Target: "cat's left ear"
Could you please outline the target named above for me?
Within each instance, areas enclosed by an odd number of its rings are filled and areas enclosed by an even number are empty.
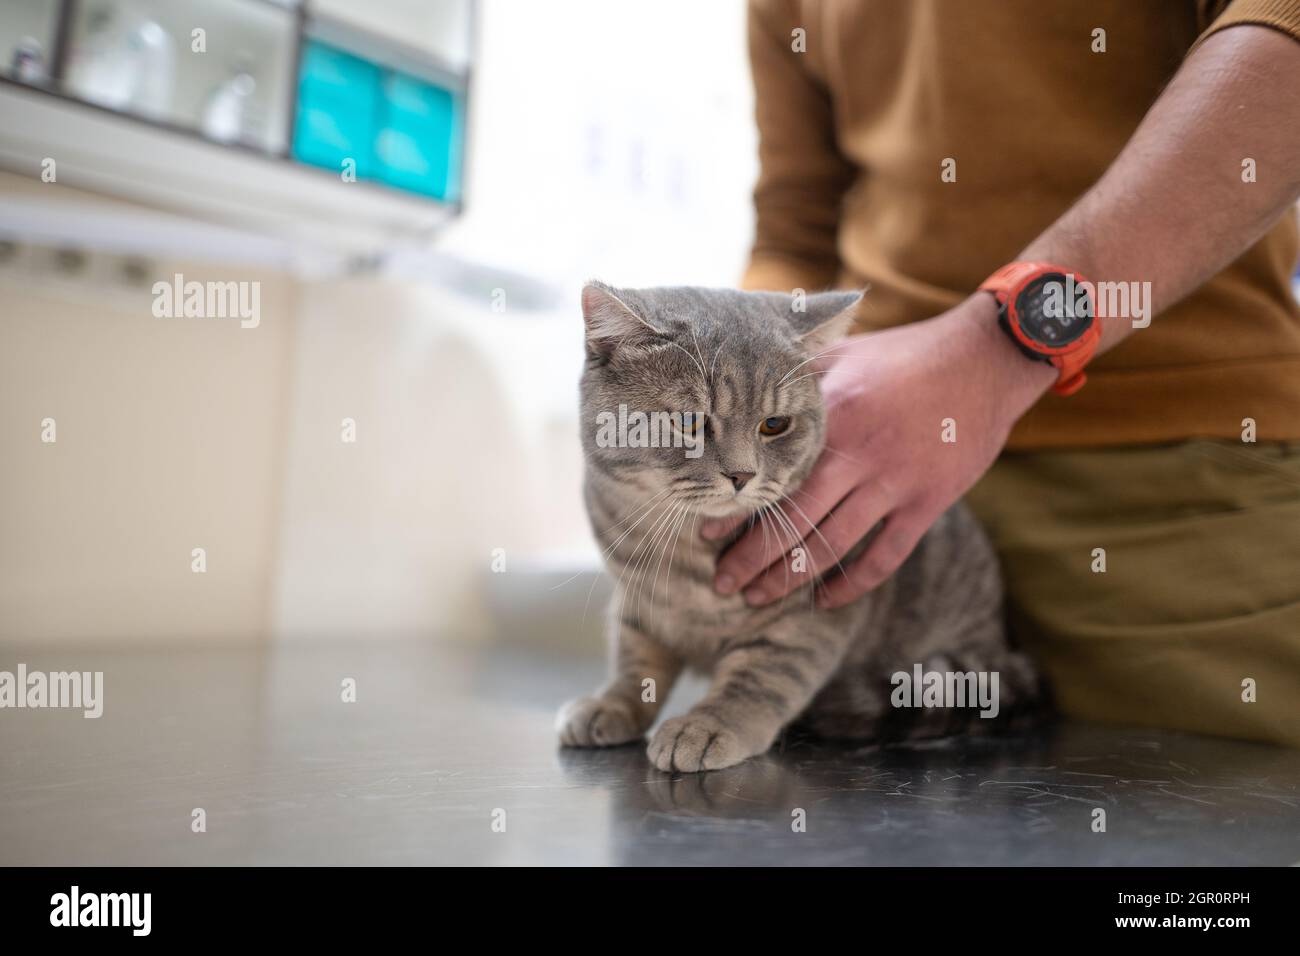
[[[864,296],[864,291],[834,291],[808,294],[803,302],[804,312],[795,311],[798,302],[792,301],[792,324],[795,328],[801,346],[811,355],[819,354],[847,336],[852,328],[857,315],[857,309]]]
[[[644,320],[623,300],[615,289],[602,283],[593,281],[584,285],[581,298],[588,350],[595,357],[609,357],[617,347],[643,346],[662,341],[665,334]]]

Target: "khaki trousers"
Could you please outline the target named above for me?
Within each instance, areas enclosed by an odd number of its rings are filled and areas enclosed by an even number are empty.
[[[1300,746],[1300,445],[1192,440],[1170,445],[1115,449],[1006,453],[966,498],[992,536],[1003,562],[1012,636],[1047,668],[1061,711],[1077,718],[1153,726]]]

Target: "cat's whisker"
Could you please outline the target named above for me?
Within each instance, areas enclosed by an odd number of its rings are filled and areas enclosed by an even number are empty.
[[[725,344],[725,343],[720,344],[710,365],[709,378],[710,386],[713,380],[713,374],[716,368],[716,364]]]
[[[701,376],[701,380],[705,385],[706,395],[708,391],[708,381],[704,366],[701,361],[694,356],[679,343],[674,341],[669,343],[680,350],[690,358],[691,362],[696,366]]]
[[[829,553],[834,555],[834,551],[831,547],[829,542],[807,513],[794,500],[788,500],[788,503],[798,512],[805,522],[809,524],[811,533],[815,533]],[[843,573],[847,573],[840,560],[836,557],[835,566]]]
[[[787,382],[786,379],[790,373],[777,384],[777,388],[793,385],[806,378],[829,373],[833,369],[827,368],[822,369],[818,369],[805,373],[791,381]],[[833,356],[841,361],[850,360],[866,360],[869,356],[842,353]],[[841,374],[848,374],[842,368],[837,365],[835,370]],[[795,371],[800,365],[790,371]]]
[[[789,543],[784,552],[784,557],[790,557],[792,550],[808,539],[800,537],[796,526],[788,514],[782,509],[780,496],[775,496],[770,500],[765,502],[760,512],[765,518],[770,514],[774,529],[779,527],[785,539]],[[815,575],[812,579],[811,597],[809,611],[815,610],[816,586],[826,587]],[[788,561],[784,561],[787,583],[792,572],[792,564]],[[810,529],[821,538],[824,545],[830,550],[828,542],[814,525]],[[795,502],[789,501],[790,505],[798,510],[805,521],[811,522]],[[782,604],[790,597],[788,592],[782,599]],[[836,565],[843,569],[837,560]],[[763,547],[766,548],[766,536]]]
[[[622,588],[624,578],[632,567],[638,553],[646,543],[647,539],[651,533],[669,512],[666,506],[671,502],[659,502],[653,507],[657,508],[661,506],[665,507],[664,512],[651,523],[651,527],[644,532],[641,539],[637,544],[632,553],[628,558],[620,574],[616,594],[625,597],[626,593]],[[635,529],[635,525],[619,539],[622,540]],[[637,524],[641,524],[648,515],[645,515]],[[611,546],[611,550],[618,546],[617,542]],[[584,613],[584,623],[585,621],[585,611]],[[595,582],[593,581],[593,590]]]
[[[633,515],[639,515],[636,521],[602,552],[601,557],[602,562],[607,562],[615,550],[653,511],[656,506],[671,489],[665,489],[651,497],[648,501],[629,509],[629,518]],[[593,579],[586,598],[581,622],[584,627],[596,584],[600,578],[597,574]],[[611,527],[611,531],[628,518],[624,518]],[[555,587],[563,586],[567,581]]]
[[[606,534],[611,533],[627,520],[639,514],[642,521],[658,500],[660,500],[665,496],[671,494],[672,488],[665,488],[646,501],[629,509],[625,517],[606,529]],[[640,521],[636,522],[628,529],[608,548],[603,552],[602,557],[608,557],[612,551]]]
[[[680,505],[670,501],[664,514],[654,527],[642,540],[637,549],[642,552],[633,570],[632,583],[636,589],[634,601],[637,615],[641,614],[641,600],[645,574],[653,558],[655,545],[671,523]]]
[[[828,515],[832,509],[825,506],[823,500],[809,493],[805,490],[801,488],[797,493],[805,497]],[[808,520],[806,514],[804,519]],[[791,504],[793,502],[791,497]]]
[[[629,559],[636,558],[637,562],[633,566],[634,573],[641,562],[650,552],[660,533],[671,520],[677,511],[678,504],[673,498],[661,503],[664,509],[649,528],[645,531]]]
[[[793,500],[787,502],[797,510],[805,522],[810,523],[810,530],[818,535],[825,547],[833,554],[828,542],[816,526],[811,521],[807,515]],[[820,583],[820,574],[812,574],[812,583],[810,604],[809,611],[815,610],[816,588]],[[787,514],[786,519],[794,531],[794,524]],[[774,506],[784,514],[778,501]],[[837,558],[836,564],[843,570]],[[800,540],[807,541],[806,537]]]
[[[666,588],[670,587],[672,566],[674,556],[681,529],[690,510],[683,505],[679,510],[677,520],[672,533],[671,540],[667,542],[665,549],[669,558],[666,582]],[[655,607],[658,577],[658,569],[657,567],[651,594],[651,609]],[[660,563],[662,564],[663,556],[661,552]]]
[[[770,510],[770,505],[766,505],[758,511],[759,521],[763,529],[763,545],[762,549],[765,554],[769,549],[769,534],[776,539],[777,544],[782,544],[776,530],[775,519]]]
[[[658,568],[661,564],[664,552],[663,547],[682,508],[681,503],[674,503],[672,512],[668,519],[652,540],[651,545],[647,550],[648,558],[645,564],[638,587],[637,612],[639,617],[641,613],[641,603],[643,595],[646,575],[650,571],[650,566],[654,563],[656,570],[652,583],[657,582]],[[651,603],[651,611],[654,606],[654,591],[652,586]],[[655,563],[656,551],[659,563]]]
[[[691,512],[690,507],[682,507],[672,533],[672,537],[667,546],[668,565],[665,580],[665,587],[670,593],[672,568],[675,557],[676,549],[682,528]],[[656,570],[655,589],[652,589],[651,600],[652,610],[655,604],[658,575]]]
[[[823,450],[832,453],[853,464],[861,464],[860,460],[851,456],[836,448],[828,444],[823,445]]]
[[[822,357],[832,354],[832,349],[839,347],[845,343],[837,342],[826,348],[809,356],[786,372],[778,382],[778,386],[784,382],[788,377],[800,368]],[[847,353],[839,353],[839,355],[834,355],[831,357],[841,357]]]
[[[687,512],[687,506],[680,503],[659,542],[659,554],[651,584],[650,607],[652,613],[656,607],[657,585],[665,556],[669,556],[675,547],[681,524]]]
[[[779,385],[776,387],[785,387],[792,386],[805,379],[828,374],[834,369],[826,368],[828,369],[819,369],[805,373],[788,382]],[[862,359],[866,356],[857,356],[847,355],[841,357],[847,359]],[[847,373],[841,368],[837,368],[833,370],[842,375],[852,373]]]
[[[627,529],[603,551],[601,557],[602,561],[607,561],[614,551],[626,538],[630,534],[646,519],[653,510],[658,500],[669,493],[671,489],[665,489],[655,495],[648,501],[637,507],[629,510],[640,515],[637,521]],[[593,578],[584,607],[584,611],[582,620],[584,624],[597,579]],[[611,527],[610,532],[624,522],[620,521]],[[567,580],[557,587],[567,584]]]
[[[765,554],[768,549],[769,532],[768,523],[763,519],[766,511],[766,505],[755,513],[758,522],[762,528],[763,532],[763,538],[762,549]]]
[[[791,387],[806,379],[828,374],[832,370],[828,369],[823,369],[805,373],[789,381],[781,383],[778,387]]]
[[[697,355],[699,359],[701,371],[703,377],[706,394],[711,393],[712,387],[712,380],[710,374],[704,371],[704,359],[700,345],[696,328],[692,326],[691,331]]]
[[[691,526],[688,532],[688,548],[693,555],[697,539],[695,534],[696,530],[696,525],[698,521],[700,514],[698,510],[692,509],[692,521]]]
[[[630,510],[627,516],[605,529],[605,535],[612,534],[620,525],[634,517],[637,519],[614,540],[602,553],[602,559],[609,557],[612,552],[653,510],[670,493],[671,489],[665,489]]]
[[[618,585],[616,591],[620,601],[619,612],[620,616],[632,603],[635,585],[638,579],[638,570],[645,555],[649,554],[649,546],[661,523],[666,520],[670,512],[666,510],[655,522],[653,526],[640,539],[620,574]]]
[[[791,556],[791,551],[798,546],[801,540],[798,535],[796,530],[788,517],[781,509],[779,501],[773,501],[768,510],[772,514],[785,538],[789,542],[783,553],[783,558]],[[792,568],[791,562],[787,560],[782,561],[785,574],[785,583],[788,585]]]

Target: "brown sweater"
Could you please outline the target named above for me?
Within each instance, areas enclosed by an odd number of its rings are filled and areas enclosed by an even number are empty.
[[[997,267],[1012,259],[1101,176],[1199,37],[1236,23],[1263,23],[1300,39],[1300,0],[751,0],[749,42],[757,102],[761,172],[755,191],[757,232],[745,288],[783,289],[869,286],[861,331],[925,319],[957,304]],[[1197,436],[1241,438],[1243,417],[1255,418],[1260,440],[1300,438],[1300,314],[1290,284],[1298,247],[1295,215],[1287,214],[1253,247],[1209,282],[1092,364],[1087,387],[1070,398],[1046,395],[1013,430],[1009,448],[1157,443]],[[941,163],[956,159],[956,182],[941,181]],[[1106,53],[1093,53],[1093,29],[1106,30]],[[795,29],[804,30],[806,52],[793,51]]]

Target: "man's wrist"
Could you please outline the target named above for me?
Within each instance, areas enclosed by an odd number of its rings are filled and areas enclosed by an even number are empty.
[[[983,377],[982,385],[997,393],[1010,425],[1020,418],[1058,379],[1058,371],[1051,364],[1035,360],[1025,355],[998,326],[998,304],[992,293],[980,291],[974,294],[953,311],[959,322],[971,350],[970,358],[978,375]]]

